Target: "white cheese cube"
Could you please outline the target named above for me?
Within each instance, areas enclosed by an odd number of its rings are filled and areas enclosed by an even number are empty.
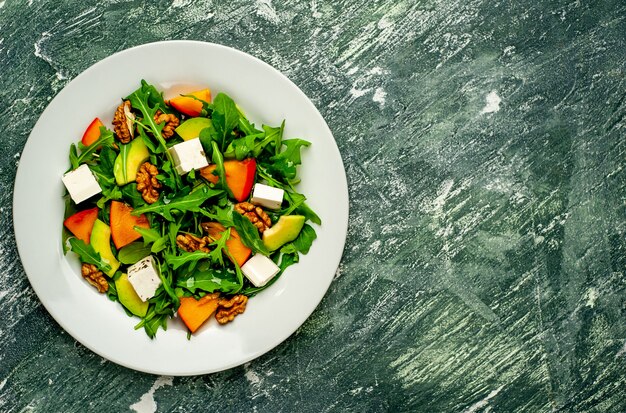
[[[284,194],[284,190],[279,188],[272,187],[267,185],[257,183],[254,187],[251,202],[253,204],[271,209],[280,209],[283,200]]]
[[[241,268],[243,273],[255,287],[262,287],[274,277],[281,269],[269,258],[261,254],[256,254],[245,263]]]
[[[67,173],[62,177],[62,181],[67,189],[73,201],[77,204],[101,192],[102,191],[94,175],[86,164],[82,164],[78,168]]]
[[[183,175],[194,169],[197,170],[209,165],[203,148],[199,138],[195,138],[175,145],[168,150],[172,157],[175,164],[174,166],[179,175]]]
[[[141,260],[128,268],[127,273],[128,279],[135,291],[142,301],[146,301],[154,296],[156,291],[161,284],[161,280],[153,256],[149,254],[149,256]]]

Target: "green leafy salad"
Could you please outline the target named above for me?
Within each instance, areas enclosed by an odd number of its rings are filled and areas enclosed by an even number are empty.
[[[229,323],[245,310],[248,299],[273,284],[289,266],[298,262],[300,254],[307,254],[317,235],[312,224],[321,225],[321,220],[306,203],[306,197],[296,190],[302,149],[311,143],[301,139],[283,139],[284,125],[256,127],[228,95],[219,92],[212,100],[209,89],[198,90],[166,101],[155,87],[142,80],[141,87],[122,100],[114,115],[111,130],[98,117],[90,124],[79,143],[71,145],[69,157],[71,167],[61,178],[67,190],[63,234],[64,252],[72,251],[80,258],[83,278],[112,301],[119,302],[129,316],[140,318],[135,328],[143,328],[150,338],[154,338],[159,328],[166,329],[169,318],[179,317],[189,329],[189,337],[214,316],[219,324]]]

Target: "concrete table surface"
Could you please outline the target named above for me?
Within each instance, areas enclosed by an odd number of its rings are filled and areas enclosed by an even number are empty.
[[[327,1],[99,1],[1,0],[0,15],[0,412],[69,412],[174,411],[267,412],[384,411],[439,412],[626,412],[626,7],[624,1],[423,0]],[[328,294],[307,322],[281,346],[244,366],[216,374],[183,378],[157,377],[125,369],[95,355],[68,336],[45,311],[30,286],[16,252],[12,223],[13,182],[21,151],[36,120],[51,99],[76,75],[110,54],[135,45],[166,39],[192,39],[221,43],[247,52],[284,71],[315,103],[333,131],[345,163],[351,196],[349,233],[343,259]]]

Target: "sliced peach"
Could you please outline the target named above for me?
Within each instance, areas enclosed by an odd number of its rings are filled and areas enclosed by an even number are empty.
[[[240,267],[247,261],[251,254],[251,249],[245,246],[235,228],[230,228],[230,237],[226,242],[226,246],[230,255],[230,259],[238,264]],[[206,231],[211,238],[215,240],[219,240],[222,234],[226,229],[223,225],[217,222],[208,222],[202,224],[202,228]]]
[[[226,183],[237,201],[241,202],[247,199],[254,183],[256,168],[256,162],[254,158],[249,158],[241,161],[229,160],[224,162],[224,166],[226,178]],[[212,173],[216,169],[216,165],[209,165],[200,171],[202,177],[213,183],[217,183],[219,180],[218,176]]]
[[[79,239],[83,241],[87,244],[89,244],[94,223],[98,215],[98,208],[96,207],[86,210],[80,211],[67,218],[64,222],[64,226],[74,235]]]
[[[104,125],[99,118],[95,118],[90,124],[84,133],[83,137],[82,137],[81,141],[83,145],[88,146],[97,141],[100,136],[100,127]]]
[[[198,99],[185,96],[179,96],[169,100],[169,104],[177,110],[182,113],[189,116],[194,117],[200,116],[202,109],[202,103],[200,100],[210,103],[211,99],[211,93],[209,89],[201,90],[185,94],[193,96]]]
[[[116,201],[112,201],[110,211],[111,236],[117,249],[121,248],[140,238],[142,235],[133,228],[136,226],[148,229],[151,227],[147,218],[144,214],[137,216],[132,215],[133,208],[122,202]]]
[[[202,177],[206,179],[208,181],[216,185],[219,181],[219,176],[212,173],[216,170],[216,164],[212,164],[208,166],[203,168],[199,171]]]
[[[178,314],[189,330],[193,333],[215,312],[218,306],[219,297],[219,293],[215,293],[211,294],[208,294],[198,300],[192,297],[180,297],[180,305],[178,310]]]

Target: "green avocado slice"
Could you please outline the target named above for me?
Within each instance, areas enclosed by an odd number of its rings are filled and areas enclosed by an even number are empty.
[[[186,141],[199,137],[200,132],[204,129],[212,126],[212,122],[209,118],[197,117],[196,118],[192,118],[185,121],[178,126],[175,131],[182,139]]]
[[[263,241],[266,247],[271,251],[275,250],[283,245],[296,239],[303,227],[305,222],[305,217],[300,215],[289,215],[285,216],[281,216],[276,224],[263,232]]]
[[[129,280],[127,274],[123,273],[115,282],[115,285],[120,303],[136,316],[143,317],[146,315],[149,305],[148,301],[145,302],[140,299]]]
[[[109,226],[97,218],[94,223],[90,239],[90,243],[94,250],[100,254],[101,258],[107,262],[111,266],[111,270],[107,272],[108,276],[112,277],[120,266],[120,262],[116,258],[112,251],[110,242],[111,240],[111,230]]]
[[[120,147],[120,152],[116,158],[114,164],[114,174],[117,185],[121,186],[135,181],[139,168],[149,157],[149,151],[142,138],[138,137],[133,140],[129,143]]]

